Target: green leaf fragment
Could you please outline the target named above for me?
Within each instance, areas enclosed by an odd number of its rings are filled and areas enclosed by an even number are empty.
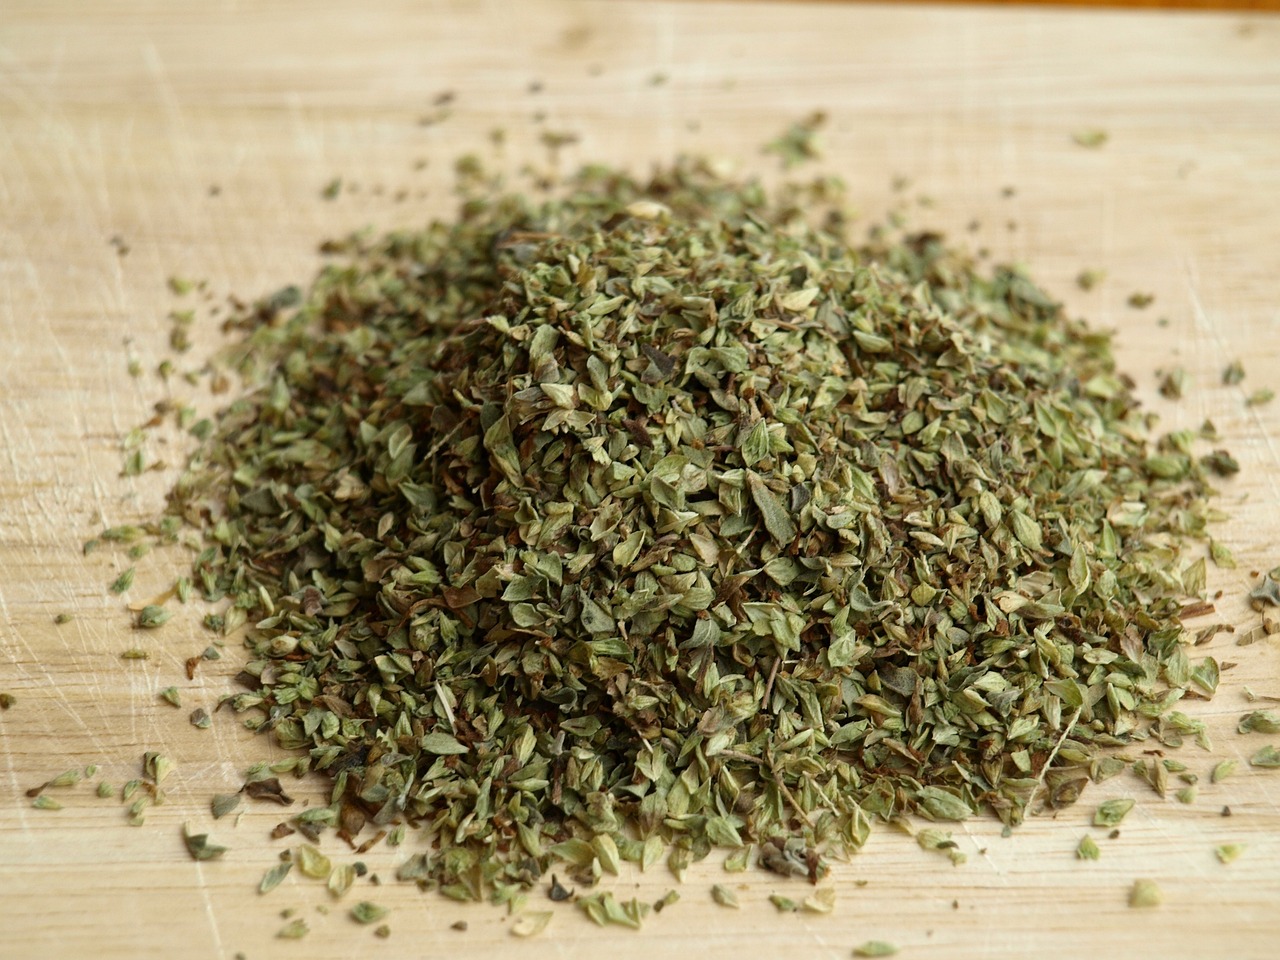
[[[142,629],[154,629],[166,624],[173,614],[161,606],[153,604],[148,604],[138,613],[135,622],[135,626]]]
[[[301,873],[305,876],[315,879],[327,879],[332,867],[330,860],[315,847],[309,844],[305,844],[300,846],[293,851],[293,859],[297,864]]]
[[[725,872],[734,873],[743,872],[748,869],[754,852],[754,845],[747,845],[739,848],[725,858],[723,865]]]
[[[433,754],[443,756],[461,755],[468,752],[468,747],[463,744],[450,734],[442,732],[434,732],[421,737],[420,744],[423,751]]]
[[[548,926],[553,916],[553,911],[528,911],[518,916],[510,929],[511,934],[517,937],[526,938],[538,935]]]
[[[326,885],[329,893],[335,898],[339,898],[345,894],[355,882],[356,872],[354,865],[350,863],[335,865],[328,876]]]
[[[114,594],[121,594],[129,590],[135,579],[136,567],[130,567],[125,570],[110,584],[109,589]]]
[[[1155,881],[1148,879],[1139,879],[1134,881],[1129,893],[1128,902],[1131,908],[1152,908],[1160,905],[1163,901],[1162,891]]]
[[[183,835],[186,848],[193,859],[199,861],[213,860],[219,858],[226,852],[228,848],[212,843],[207,834],[191,834],[188,825],[184,823],[183,830]]]
[[[1226,779],[1234,773],[1238,767],[1238,761],[1231,759],[1223,760],[1216,764],[1211,773],[1210,778],[1211,782],[1216,784]]]
[[[1250,758],[1249,762],[1251,766],[1262,768],[1280,768],[1280,749],[1272,745],[1268,745],[1255,752]]]
[[[388,914],[388,909],[368,901],[361,901],[353,906],[349,912],[350,917],[358,923],[366,925],[378,922]]]
[[[898,947],[889,942],[877,940],[870,940],[854,948],[854,957],[867,958],[888,957],[898,954]]]
[[[309,928],[304,919],[297,918],[290,921],[277,932],[276,937],[280,939],[300,939],[306,936],[309,931]]]
[[[258,894],[265,894],[276,888],[282,882],[292,869],[293,864],[291,860],[285,860],[265,872],[258,886]]]
[[[658,900],[654,902],[653,908],[655,912],[660,912],[667,907],[679,901],[680,897],[678,891],[671,889]]]
[[[634,898],[621,903],[610,891],[578,898],[577,904],[593,922],[600,926],[615,925],[637,930],[641,928],[644,917],[650,909],[649,905]]]
[[[776,495],[755,472],[747,471],[747,482],[752,498],[760,514],[766,530],[779,546],[786,546],[794,540],[797,534],[797,530],[790,516]]]
[[[1191,681],[1202,689],[1210,698],[1216,693],[1220,677],[1220,668],[1218,662],[1212,657],[1206,657],[1192,672]]]
[[[154,751],[147,751],[143,757],[143,773],[157,785],[162,784],[174,768],[173,762],[166,757]]]
[[[607,835],[599,835],[593,840],[591,845],[595,856],[599,861],[602,869],[609,874],[618,875],[621,864],[621,860],[618,848],[613,838]]]
[[[1229,864],[1238,859],[1240,855],[1244,853],[1247,848],[1245,844],[1239,843],[1230,843],[1216,846],[1214,850],[1215,855],[1220,862],[1224,864]]]
[[[1237,726],[1237,731],[1242,734],[1253,732],[1268,734],[1275,734],[1280,733],[1280,713],[1273,711],[1260,711],[1252,711],[1242,716]]]
[[[836,900],[836,892],[834,887],[820,887],[803,900],[801,905],[803,910],[810,913],[829,914],[834,911]]]
[[[712,885],[711,892],[711,896],[714,902],[721,906],[739,909],[740,904],[735,891],[721,884]]]
[[[1093,825],[1099,827],[1114,827],[1120,824],[1135,805],[1136,801],[1128,798],[1120,798],[1106,801],[1101,804],[1095,812],[1093,819]]]
[[[57,788],[74,786],[79,783],[82,777],[81,771],[77,767],[63,772],[45,784],[46,788],[52,787]]]

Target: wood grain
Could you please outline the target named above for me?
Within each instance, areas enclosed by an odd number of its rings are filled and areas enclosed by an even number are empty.
[[[173,556],[146,556],[125,599],[105,592],[127,560],[106,550],[82,557],[79,544],[101,527],[155,514],[167,477],[120,478],[120,438],[167,395],[214,403],[175,377],[167,387],[151,372],[166,353],[169,274],[204,278],[215,295],[257,295],[310,276],[318,239],[355,228],[410,225],[450,212],[449,163],[461,151],[487,148],[489,130],[506,127],[505,164],[547,163],[537,132],[568,129],[582,135],[561,162],[600,159],[643,169],[687,149],[766,168],[757,146],[814,107],[830,113],[827,166],[842,173],[870,219],[899,202],[890,179],[907,175],[911,219],[1022,262],[1074,311],[1118,332],[1118,356],[1167,429],[1213,420],[1244,471],[1222,487],[1225,519],[1216,534],[1240,558],[1239,570],[1211,572],[1222,619],[1256,625],[1242,598],[1250,573],[1280,562],[1280,403],[1246,409],[1246,390],[1280,384],[1280,19],[1252,16],[1186,16],[948,7],[573,2],[386,2],[355,7],[325,0],[88,3],[8,0],[0,26],[0,632],[0,689],[17,699],[0,717],[0,956],[184,958],[385,956],[648,957],[659,955],[845,957],[864,939],[892,940],[908,958],[1019,958],[1051,955],[1272,958],[1280,887],[1280,773],[1250,770],[1216,786],[1205,776],[1218,758],[1243,758],[1268,740],[1233,733],[1246,690],[1280,696],[1280,646],[1220,635],[1203,650],[1231,663],[1216,699],[1187,707],[1211,725],[1215,750],[1178,753],[1202,781],[1195,804],[1166,801],[1125,776],[1090,790],[1079,806],[1002,838],[994,824],[978,820],[956,831],[970,862],[956,869],[885,828],[834,877],[840,903],[834,916],[775,916],[767,894],[796,891],[766,874],[743,877],[740,913],[712,905],[707,891],[719,868],[706,864],[682,890],[683,899],[638,934],[595,928],[566,908],[538,941],[514,941],[499,910],[461,907],[388,880],[407,852],[378,847],[362,858],[389,883],[331,903],[322,889],[294,876],[264,899],[253,888],[284,846],[265,837],[282,811],[260,808],[211,824],[209,794],[237,787],[248,764],[280,753],[221,713],[204,733],[185,722],[189,708],[215,705],[237,667],[234,650],[187,681],[181,664],[207,644],[194,611],[143,637],[130,631],[123,605],[162,591],[176,573]],[[119,801],[96,799],[90,784],[56,792],[65,810],[35,811],[23,792],[70,767],[94,763],[113,785],[138,775],[142,751],[156,749],[176,760],[168,802],[130,829]],[[1140,802],[1096,864],[1071,855],[1098,800],[1125,794]],[[178,839],[185,820],[232,848],[221,862],[193,864]],[[386,944],[343,915],[362,896],[393,908]],[[1134,878],[1154,877],[1166,891],[1165,907],[1138,913],[1125,905]],[[1186,367],[1194,387],[1177,403],[1155,394],[1157,368]],[[672,882],[662,870],[613,883],[620,894],[657,898]],[[282,908],[296,908],[314,930],[302,944],[275,940]],[[202,302],[190,367],[219,343],[216,321]],[[1073,145],[1071,132],[1096,126],[1111,136],[1098,151]],[[1107,282],[1086,294],[1071,282],[1084,266],[1107,270]],[[452,117],[421,126],[444,90],[457,91]],[[1249,374],[1239,388],[1219,385],[1221,367],[1241,357]],[[1241,860],[1223,867],[1211,851],[1223,841],[1249,844]],[[172,435],[151,452],[175,463],[184,446]],[[320,802],[323,785],[304,780],[293,789],[306,803]],[[177,683],[185,708],[159,703],[157,691]],[[1135,289],[1157,295],[1146,311],[1124,306]],[[338,174],[346,186],[333,203],[318,194]],[[134,645],[151,651],[149,661],[119,660]]]

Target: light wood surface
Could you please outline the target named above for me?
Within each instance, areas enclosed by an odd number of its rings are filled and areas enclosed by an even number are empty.
[[[254,886],[287,843],[265,836],[286,811],[253,804],[241,819],[209,820],[208,796],[238,787],[245,767],[277,752],[223,712],[204,733],[185,722],[190,708],[214,705],[238,666],[232,655],[185,679],[183,662],[206,645],[195,611],[142,638],[129,629],[124,605],[163,590],[176,572],[173,557],[149,555],[124,599],[105,590],[128,560],[105,549],[83,558],[79,545],[101,527],[155,514],[167,477],[120,478],[120,439],[167,391],[152,371],[166,353],[169,274],[205,278],[215,294],[257,295],[311,275],[317,240],[358,227],[410,225],[450,212],[449,162],[506,127],[505,163],[546,162],[540,129],[580,133],[561,161],[606,160],[642,168],[689,149],[769,170],[758,145],[813,108],[828,110],[827,167],[841,173],[870,219],[897,202],[888,184],[903,174],[912,220],[1028,264],[1048,289],[1100,326],[1117,329],[1119,359],[1168,429],[1213,420],[1244,470],[1224,485],[1219,539],[1237,553],[1239,570],[1210,572],[1222,619],[1257,625],[1243,598],[1251,572],[1280,564],[1280,403],[1246,409],[1247,390],[1280,384],[1280,19],[1255,16],[748,3],[388,2],[356,5],[300,0],[92,3],[6,0],[0,23],[0,688],[17,699],[0,717],[0,957],[84,958],[453,957],[843,957],[868,938],[896,942],[903,958],[1274,958],[1280,929],[1280,771],[1250,770],[1243,759],[1268,740],[1233,732],[1251,690],[1280,697],[1280,643],[1240,645],[1223,633],[1202,650],[1229,662],[1217,699],[1188,707],[1211,724],[1214,752],[1185,747],[1177,756],[1202,778],[1195,804],[1162,799],[1128,775],[1089,790],[1078,806],[1000,839],[998,824],[977,820],[956,831],[969,862],[957,868],[886,828],[833,876],[839,899],[835,915],[776,915],[766,896],[803,890],[767,874],[739,875],[741,912],[713,905],[707,888],[725,877],[713,863],[695,870],[679,901],[639,932],[598,928],[564,905],[539,940],[517,941],[497,908],[459,906],[389,880],[414,843],[362,857],[387,883],[332,902],[319,884],[293,876],[266,898]],[[146,749],[174,758],[168,802],[131,829],[118,799],[97,799],[92,784],[136,778]],[[93,783],[55,792],[63,811],[33,810],[24,792],[71,766],[100,765]],[[1114,841],[1087,826],[1096,802],[1117,795],[1140,801]],[[179,840],[185,820],[232,848],[220,862],[192,863]],[[363,897],[393,908],[386,942],[344,916]],[[658,898],[673,882],[663,869],[611,883],[619,895]],[[1125,896],[1135,877],[1156,879],[1167,901],[1157,910],[1129,910]],[[1193,385],[1178,403],[1156,395],[1156,370],[1182,364]],[[313,929],[301,943],[274,939],[281,909],[295,908]],[[218,345],[217,322],[202,308],[188,367]],[[1241,773],[1217,786],[1206,781],[1214,762],[1241,757]],[[1078,862],[1072,852],[1085,832],[1100,837],[1101,861]],[[1105,269],[1107,281],[1085,294],[1071,280],[1082,267]],[[457,92],[448,120],[422,126],[442,91]],[[1075,146],[1070,134],[1091,127],[1111,135],[1100,150]],[[1248,369],[1242,386],[1222,387],[1219,371],[1237,357]],[[1214,845],[1249,844],[1235,864],[1217,863]],[[321,783],[289,784],[303,803],[321,800]],[[172,683],[183,692],[181,711],[156,699]],[[150,449],[175,463],[182,445],[173,438]],[[332,203],[318,193],[337,174],[347,186]],[[1157,295],[1146,311],[1124,305],[1138,289]],[[171,395],[211,402],[174,378]],[[134,645],[151,650],[149,661],[119,660]]]

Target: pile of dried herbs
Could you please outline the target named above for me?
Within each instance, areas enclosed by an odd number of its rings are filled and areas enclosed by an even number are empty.
[[[422,831],[403,873],[463,899],[500,896],[554,868],[582,879],[665,857],[675,872],[717,848],[755,849],[764,867],[817,879],[824,855],[858,848],[874,820],[912,813],[947,822],[986,808],[1013,825],[1030,809],[1072,803],[1089,780],[1116,770],[1095,749],[1153,735],[1170,744],[1204,729],[1174,707],[1189,687],[1212,693],[1217,664],[1189,662],[1178,612],[1205,587],[1203,550],[1208,472],[1234,469],[1226,454],[1195,455],[1191,432],[1148,441],[1148,426],[1100,335],[1074,320],[1017,270],[983,274],[932,234],[852,243],[837,212],[821,220],[831,184],[779,189],[724,180],[691,160],[641,182],[613,170],[588,168],[548,202],[476,187],[456,222],[346,245],[306,290],[288,289],[239,316],[238,366],[258,387],[223,411],[172,493],[171,510],[204,535],[193,579],[208,601],[230,601],[211,626],[245,633],[249,657],[233,707],[332,780],[332,805],[305,818],[353,837],[366,827],[406,822]]]

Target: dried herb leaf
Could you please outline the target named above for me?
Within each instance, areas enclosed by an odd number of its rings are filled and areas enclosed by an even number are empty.
[[[511,935],[524,938],[535,936],[542,932],[549,924],[553,916],[553,911],[529,911],[519,915],[510,928]]]
[[[327,889],[333,897],[340,898],[351,888],[356,878],[356,871],[354,865],[348,863],[334,866],[327,879]]]
[[[115,594],[121,594],[129,590],[135,579],[136,567],[129,567],[121,573],[109,587],[110,591]]]
[[[1226,779],[1234,773],[1238,767],[1238,761],[1231,759],[1223,760],[1216,764],[1211,773],[1211,782],[1216,784]]]
[[[229,849],[212,843],[207,834],[190,834],[188,825],[184,824],[183,829],[184,842],[189,853],[194,860],[201,861],[210,860],[219,858]]]
[[[384,918],[389,911],[385,907],[366,901],[361,901],[353,906],[349,913],[350,917],[358,923],[365,925],[375,923]]]
[[[1149,879],[1137,879],[1130,890],[1128,902],[1130,907],[1139,908],[1147,908],[1159,906],[1163,901],[1163,894],[1156,882]]]
[[[158,605],[148,604],[138,612],[135,622],[135,626],[142,629],[155,629],[166,623],[172,616],[171,612]]]
[[[1128,798],[1119,798],[1103,802],[1095,812],[1093,819],[1093,825],[1099,827],[1114,827],[1120,824],[1135,805],[1136,801]]]
[[[163,783],[174,768],[174,764],[166,757],[154,751],[147,751],[143,757],[143,774],[152,780],[157,786]]]
[[[1275,734],[1280,733],[1280,712],[1272,711],[1253,711],[1242,716],[1237,725],[1238,732],[1243,734],[1253,732],[1268,734]]]
[[[740,909],[740,905],[735,891],[723,885],[717,884],[712,886],[711,891],[711,896],[714,902],[721,906],[728,907],[735,909]]]
[[[282,939],[302,939],[309,931],[309,927],[303,919],[296,918],[291,920],[277,932],[276,937]]]
[[[1214,850],[1215,855],[1220,862],[1224,864],[1229,864],[1238,858],[1247,848],[1245,844],[1237,843],[1218,845]]]
[[[891,943],[885,941],[869,940],[855,948],[853,952],[855,957],[869,958],[874,957],[886,957],[898,954],[898,948]]]
[[[262,878],[258,886],[258,894],[266,894],[279,885],[292,869],[292,860],[284,860],[267,871]]]
[[[1251,756],[1249,761],[1251,766],[1263,768],[1280,768],[1280,749],[1272,745],[1268,745],[1258,750]]]
[[[315,879],[327,879],[332,867],[330,860],[315,847],[307,843],[293,850],[293,859],[298,865],[300,871],[303,875]]]
[[[836,899],[836,893],[834,887],[822,887],[804,899],[801,905],[806,912],[828,914],[834,911]]]
[[[253,799],[268,800],[283,805],[289,805],[293,804],[293,799],[285,793],[278,778],[273,777],[247,782],[243,788],[243,793]]]

